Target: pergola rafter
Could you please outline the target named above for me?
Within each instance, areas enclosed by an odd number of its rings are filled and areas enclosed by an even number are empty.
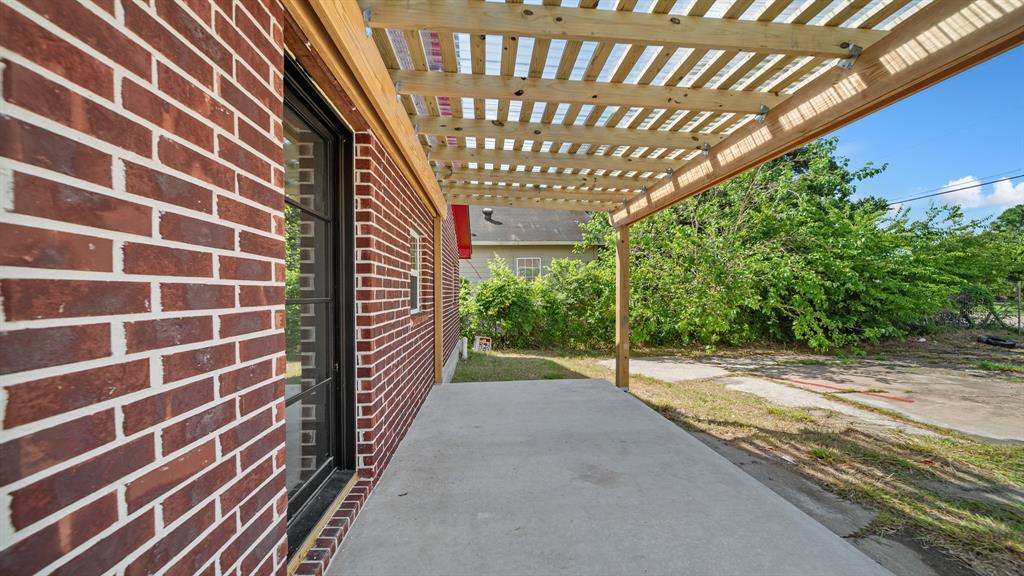
[[[841,84],[845,76],[856,75],[866,59],[896,31],[913,37],[931,14],[952,14],[962,9],[1020,25],[1022,0],[828,0],[714,1],[654,0],[644,12],[637,11],[638,0],[620,0],[612,10],[597,7],[597,0],[581,0],[578,7],[561,6],[561,0],[545,0],[544,5],[468,0],[360,0],[363,20],[418,138],[433,166],[437,181],[447,186],[463,183],[492,184],[491,194],[470,194],[468,202],[492,201],[519,189],[515,184],[545,186],[545,201],[586,202],[581,195],[593,190],[630,190],[643,192],[610,209],[617,224],[625,224],[695,192],[702,182],[720,181],[721,171],[680,188],[681,177],[693,178],[693,166],[713,165],[736,133],[764,134],[761,121],[771,122],[806,96],[806,87],[824,75]],[[853,63],[853,71],[836,68],[843,60]],[[748,155],[760,162],[770,155]]]
[[[386,146],[403,150],[402,170],[431,196],[457,203],[606,212],[617,229],[617,384],[628,386],[628,228],[632,223],[1024,42],[1024,0],[653,0],[618,0],[613,9],[597,8],[598,0],[580,0],[577,7],[561,6],[561,0],[544,0],[543,5],[462,0],[361,0],[362,14],[351,3],[328,0],[285,0],[312,7],[326,29],[310,24],[306,34],[321,44],[329,34],[341,59],[332,60],[332,66],[358,84],[374,109],[373,130],[387,129]]]
[[[468,0],[432,0],[428,2],[397,2],[389,0],[368,0],[362,3],[369,12],[368,27],[406,30],[425,29],[437,32],[503,35],[507,37],[532,37],[553,40],[598,41],[613,43],[662,46],[672,48],[726,49],[785,54],[844,57],[848,51],[842,44],[869,45],[884,36],[884,32],[873,30],[844,29],[758,21],[726,20],[710,20],[700,17],[626,11],[584,10],[554,6],[491,3]]]

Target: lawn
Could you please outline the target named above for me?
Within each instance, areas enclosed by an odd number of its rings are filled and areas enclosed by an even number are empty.
[[[937,429],[937,437],[850,428],[848,421],[829,411],[782,407],[754,395],[729,390],[717,382],[696,380],[677,385],[633,375],[630,387],[632,393],[669,419],[688,430],[704,432],[760,456],[791,462],[801,473],[834,492],[880,512],[865,532],[880,534],[897,533],[917,539],[929,548],[938,548],[982,575],[1024,574],[1024,501],[1017,499],[1024,492],[1024,446],[984,443],[951,431]],[[455,382],[568,378],[613,378],[612,371],[599,365],[597,356],[528,352],[475,353],[457,369]]]

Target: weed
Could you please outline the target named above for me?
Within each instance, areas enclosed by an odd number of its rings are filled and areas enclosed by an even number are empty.
[[[836,459],[838,454],[837,451],[831,448],[818,446],[815,446],[808,449],[808,454],[814,458],[824,461],[832,461]]]
[[[983,361],[979,361],[973,364],[975,367],[983,370],[1008,372],[1017,373],[1024,373],[1024,365],[1013,364],[1004,362]]]

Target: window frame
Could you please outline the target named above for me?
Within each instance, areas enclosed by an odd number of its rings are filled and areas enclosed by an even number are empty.
[[[409,296],[410,314],[419,313],[422,309],[421,288],[422,290],[422,258],[421,254],[422,242],[422,238],[415,228],[410,228],[410,249],[409,253],[410,257],[409,278]],[[415,278],[415,288],[413,285],[413,278]]]
[[[516,275],[521,278],[525,278],[521,272],[520,262],[525,260],[536,261],[536,272],[534,276],[528,280],[531,281],[541,276],[543,268],[543,259],[540,257],[516,257]]]

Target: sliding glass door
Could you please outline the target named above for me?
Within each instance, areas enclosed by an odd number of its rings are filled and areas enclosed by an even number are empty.
[[[289,499],[289,551],[295,550],[351,475],[354,464],[354,416],[351,361],[352,259],[351,226],[351,136],[308,84],[298,67],[288,62],[284,114],[286,282],[286,341],[287,367],[285,388],[286,420],[286,480]]]

